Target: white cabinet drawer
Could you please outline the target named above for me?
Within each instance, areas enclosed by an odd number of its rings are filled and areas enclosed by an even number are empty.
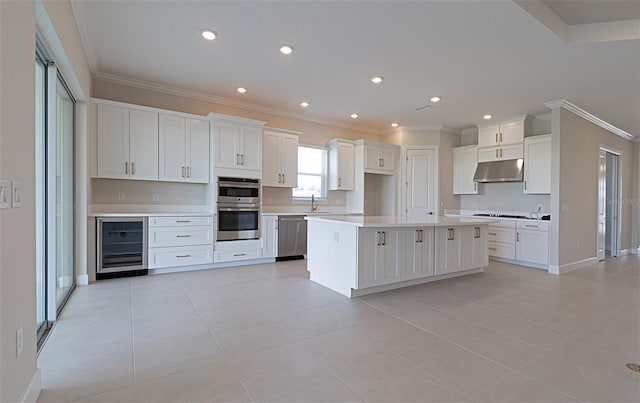
[[[544,222],[534,221],[518,221],[517,224],[517,229],[522,230],[529,230],[548,231],[548,223]]]
[[[489,241],[507,243],[511,243],[511,244],[515,243],[515,233],[514,229],[497,227],[490,226],[487,233]]]
[[[198,226],[196,227],[159,227],[149,228],[148,233],[148,244],[149,248],[158,247],[182,246],[191,245],[213,244],[213,226]]]
[[[515,244],[508,244],[490,241],[488,243],[488,250],[489,256],[505,258],[510,259],[515,259]]]
[[[499,220],[497,223],[493,223],[489,224],[489,228],[495,227],[508,228],[515,229],[516,227],[516,221],[510,220]]]
[[[151,227],[182,226],[188,226],[213,225],[213,216],[176,216],[170,217],[154,216],[150,216],[148,220],[148,226]]]
[[[195,265],[204,264],[209,264],[213,262],[213,245],[201,245],[199,246],[193,246],[166,248],[150,248],[148,254],[148,265],[150,269]]]
[[[262,257],[262,248],[257,249],[220,251],[214,251],[214,260],[216,263],[221,262],[226,262],[239,261],[253,259],[257,259]]]

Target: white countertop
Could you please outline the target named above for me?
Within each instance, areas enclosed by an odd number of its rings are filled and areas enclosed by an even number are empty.
[[[158,213],[151,212],[129,213],[112,213],[92,212],[87,215],[90,217],[142,217],[159,216],[192,217],[209,216],[213,216],[213,213],[203,212],[180,212]]]
[[[306,220],[311,221],[329,222],[350,225],[358,227],[403,227],[426,226],[452,226],[481,225],[494,223],[498,220],[487,218],[459,218],[435,216],[415,217],[393,216],[346,216],[342,217],[332,216],[309,216]]]

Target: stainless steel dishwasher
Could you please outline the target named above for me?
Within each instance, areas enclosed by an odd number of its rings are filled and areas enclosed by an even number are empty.
[[[301,257],[307,253],[307,223],[304,215],[297,215],[295,216],[278,216],[278,259],[285,259],[297,257]]]

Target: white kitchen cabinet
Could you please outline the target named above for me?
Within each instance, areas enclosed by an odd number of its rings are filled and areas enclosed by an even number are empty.
[[[515,259],[519,261],[534,263],[544,265],[548,265],[548,224],[536,221],[526,222],[528,221],[517,221],[515,252]]]
[[[524,142],[524,173],[523,192],[527,194],[551,194],[551,135],[541,135],[539,136],[527,137]]]
[[[187,182],[194,183],[209,183],[209,124],[208,120],[188,119],[178,116],[159,114],[159,137],[160,141],[159,148],[159,162],[160,170],[159,179],[165,181]]]
[[[487,227],[483,226],[469,226],[462,228],[463,262],[463,270],[468,270],[488,266],[487,233]]]
[[[507,120],[492,124],[478,126],[478,148],[500,145],[516,144],[524,142],[524,136],[529,128],[530,117],[526,115],[523,116]]]
[[[254,126],[241,123],[244,119],[237,119],[237,121],[230,117],[219,118],[220,115],[209,114],[213,117],[213,129],[215,141],[215,166],[223,168],[231,168],[251,170],[262,170],[262,126],[258,125]]]
[[[298,159],[298,133],[275,129],[265,129],[263,137],[263,153],[262,182],[263,186],[293,188],[297,187]]]
[[[402,266],[400,249],[401,245],[401,230],[392,228],[360,228],[359,235],[358,283],[358,288],[363,288],[390,283],[398,280],[402,275],[401,270]]]
[[[498,161],[503,160],[520,159],[524,157],[524,147],[522,143],[518,144],[514,144],[502,146],[494,147],[490,147],[478,148],[478,162]]]
[[[177,216],[173,217],[161,216],[150,216],[148,220],[148,268],[153,269],[208,264],[213,263],[213,249],[214,237],[213,216]]]
[[[262,215],[262,243],[263,251],[262,256],[266,258],[273,258],[277,257],[278,253],[278,215]]]
[[[500,220],[499,222],[490,224],[489,225],[487,236],[488,242],[488,250],[489,256],[514,260],[515,258],[515,240],[516,236],[515,234],[516,222],[508,220]]]
[[[473,178],[477,167],[478,157],[478,147],[474,145],[469,146],[457,147],[453,149],[453,194],[478,194],[478,183],[473,181]]]
[[[355,160],[355,147],[352,141],[338,139],[329,140],[329,173],[328,184],[329,190],[354,190]]]
[[[99,103],[97,107],[98,112],[97,125],[98,155],[98,178],[149,180],[158,180],[158,113]]]
[[[365,172],[384,174],[395,174],[396,169],[395,165],[397,158],[398,150],[398,146],[386,145],[386,144],[364,141],[365,150],[364,165]]]
[[[407,280],[432,276],[434,275],[434,227],[419,227],[417,228],[403,228],[404,261],[402,273],[402,280]]]
[[[436,227],[435,232],[435,274],[439,275],[456,272],[464,270],[463,263],[463,240],[462,231],[463,227]]]

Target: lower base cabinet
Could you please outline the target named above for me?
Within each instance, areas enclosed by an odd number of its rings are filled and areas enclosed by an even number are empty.
[[[357,283],[358,289],[372,287],[433,276],[486,267],[488,263],[487,244],[487,226],[456,226],[452,227],[367,228],[360,228],[358,235],[358,262]]]
[[[161,216],[150,216],[148,222],[148,269],[154,269],[198,265],[213,263],[213,216],[177,216],[173,217]]]
[[[486,226],[468,226],[466,227],[437,227],[435,231],[435,275],[439,275],[457,272],[487,266],[488,264]]]
[[[262,235],[262,243],[263,253],[262,257],[267,258],[274,258],[278,256],[278,215],[263,215],[262,220],[262,227],[261,231]]]

